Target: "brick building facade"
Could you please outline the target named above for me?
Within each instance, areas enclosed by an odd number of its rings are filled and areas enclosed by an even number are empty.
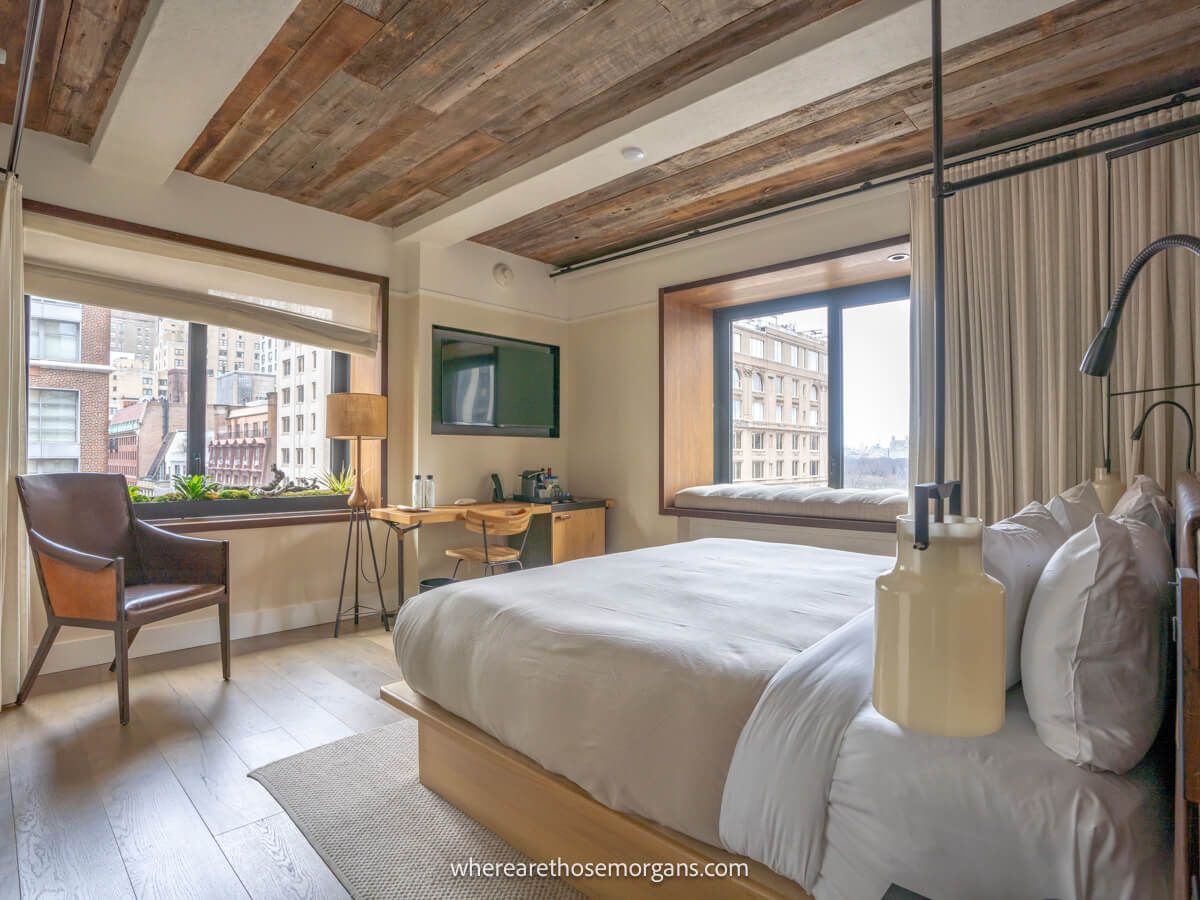
[[[28,472],[106,471],[110,382],[110,312],[106,309],[30,296],[29,302],[28,437]]]

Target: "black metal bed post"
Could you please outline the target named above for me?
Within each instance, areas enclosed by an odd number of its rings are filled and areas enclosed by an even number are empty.
[[[935,359],[934,382],[934,443],[935,463],[934,482],[940,485],[945,483],[946,378],[945,339],[945,208],[946,192],[944,166],[944,143],[941,8],[941,0],[931,0],[932,21],[931,34],[933,178],[934,302],[934,347]],[[942,522],[944,515],[943,502],[940,494],[935,500],[935,521]]]
[[[43,0],[31,0],[27,17],[25,43],[22,56],[15,104],[12,122],[12,130],[6,172],[15,173],[24,127],[24,122],[28,104],[30,89],[43,17]]]

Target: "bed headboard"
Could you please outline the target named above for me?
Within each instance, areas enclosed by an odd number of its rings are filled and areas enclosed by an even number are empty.
[[[1200,527],[1200,481],[1191,472],[1178,474],[1175,483],[1176,542],[1177,577],[1175,621],[1177,678],[1176,691],[1175,820],[1175,850],[1174,900],[1192,900],[1200,883],[1200,580],[1197,576],[1197,534]]]

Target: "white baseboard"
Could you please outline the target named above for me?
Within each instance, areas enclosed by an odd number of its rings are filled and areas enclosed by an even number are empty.
[[[232,612],[231,617],[231,638],[236,639],[291,630],[334,621],[337,607],[336,598],[277,608]],[[142,628],[131,648],[131,658],[217,643],[220,637],[215,609],[211,616],[201,619],[169,619]],[[113,635],[106,631],[93,631],[73,639],[56,641],[42,670],[47,673],[110,663],[114,655]],[[388,599],[389,610],[394,610],[395,599]]]

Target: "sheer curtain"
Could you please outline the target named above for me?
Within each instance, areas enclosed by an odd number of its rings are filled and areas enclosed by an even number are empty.
[[[1199,231],[1200,137],[1195,135],[1113,161],[1113,274],[1111,279],[1108,243],[1109,163],[1101,154],[962,191],[947,201],[947,474],[963,480],[965,509],[990,521],[1007,515],[1032,499],[1042,500],[1087,477],[1103,460],[1104,383],[1079,374],[1078,363],[1107,306],[1109,290],[1129,259],[1153,237],[1179,230]],[[1143,276],[1121,329],[1119,357],[1113,368],[1113,390],[1195,380],[1196,261],[1178,256],[1156,261]],[[915,477],[925,481],[932,475],[932,279],[931,178],[911,182],[914,320],[914,394],[912,428]],[[1143,469],[1169,485],[1172,466],[1182,466],[1183,427],[1173,433],[1170,418],[1163,413],[1137,448],[1127,438],[1147,399],[1120,399],[1114,404],[1113,457],[1124,478]],[[1189,104],[1113,126],[1097,129],[953,169],[951,179],[966,177],[1199,113],[1200,104]],[[1194,407],[1190,392],[1173,398]]]
[[[25,342],[22,237],[21,186],[14,176],[8,174],[3,181],[2,208],[0,212],[0,289],[3,293],[4,313],[0,321],[0,339],[5,349],[0,369],[0,403],[2,407],[4,438],[0,455],[0,476],[3,486],[4,507],[0,536],[0,702],[6,705],[14,701],[29,657],[30,588],[27,546],[13,477],[24,470],[26,446],[25,395]]]

